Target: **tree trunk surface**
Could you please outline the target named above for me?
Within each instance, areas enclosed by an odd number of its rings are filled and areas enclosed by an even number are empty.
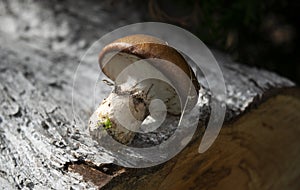
[[[300,189],[300,137],[300,112],[300,92],[294,83],[271,72],[238,64],[232,61],[225,55],[217,51],[213,51],[223,73],[227,90],[225,122],[215,142],[205,153],[199,154],[198,149],[205,128],[205,124],[210,114],[210,94],[204,84],[201,94],[204,100],[198,128],[195,137],[184,150],[167,162],[153,167],[139,169],[121,167],[117,164],[121,162],[130,164],[130,160],[120,158],[104,148],[91,137],[87,128],[89,119],[95,108],[91,90],[98,84],[95,78],[102,77],[97,60],[83,63],[78,67],[81,57],[89,46],[102,35],[120,26],[141,21],[143,17],[129,1],[120,2],[110,1],[99,2],[93,1],[35,1],[31,0],[23,1],[12,0],[0,2],[0,157],[0,189],[118,189],[122,190],[141,189],[233,189]],[[101,87],[96,98],[96,105],[110,92],[110,87]],[[142,139],[136,139],[137,143],[143,143]],[[74,83],[75,76],[81,80]]]

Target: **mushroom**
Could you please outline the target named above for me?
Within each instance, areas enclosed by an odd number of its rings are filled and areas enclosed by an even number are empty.
[[[137,34],[135,35],[127,36],[119,39],[105,46],[100,53],[99,58],[99,64],[104,74],[114,82],[114,89],[111,93],[99,106],[91,117],[89,124],[89,129],[92,135],[99,138],[99,131],[106,130],[109,135],[119,142],[125,144],[129,144],[137,132],[148,132],[154,130],[161,121],[165,118],[167,113],[174,115],[180,115],[183,110],[188,111],[196,104],[198,97],[198,93],[200,86],[192,70],[181,54],[162,40],[148,35]]]

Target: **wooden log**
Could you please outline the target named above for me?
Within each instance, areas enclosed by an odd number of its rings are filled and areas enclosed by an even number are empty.
[[[126,168],[118,166],[118,162],[131,162],[118,157],[92,139],[87,129],[87,121],[94,108],[90,103],[90,89],[99,71],[96,63],[82,65],[84,72],[79,76],[82,80],[74,90],[75,95],[72,103],[73,80],[80,55],[91,42],[97,38],[97,32],[100,27],[103,33],[113,28],[113,24],[101,25],[96,16],[99,12],[91,12],[94,6],[101,8],[102,4],[98,5],[91,1],[80,1],[79,5],[66,0],[54,7],[48,2],[34,1],[29,4],[12,0],[4,2],[6,12],[0,21],[22,26],[28,24],[30,27],[27,34],[20,30],[0,34],[0,181],[0,189],[122,189],[267,189],[299,189],[300,166],[299,127],[299,89],[294,87],[294,83],[271,72],[245,66],[233,62],[221,53],[214,52],[224,75],[228,96],[226,102],[226,121],[216,141],[210,149],[201,155],[197,151],[209,112],[209,92],[204,89],[202,95],[204,100],[197,133],[193,141],[179,154],[167,162],[157,166],[143,169]],[[33,14],[28,17],[22,17],[21,7]],[[78,34],[87,46],[80,45],[80,41],[73,40]],[[138,16],[127,19],[126,23],[140,20]],[[51,26],[53,32],[43,36],[47,30],[47,24]],[[67,33],[62,39],[58,39],[64,29]],[[100,93],[105,94],[110,89],[104,88]],[[81,116],[73,118],[73,111]],[[119,14],[112,19],[119,20]],[[9,32],[2,27],[1,31]],[[143,143],[142,137],[138,142]],[[33,20],[39,24],[32,24]],[[65,22],[66,27],[61,26]]]
[[[234,189],[294,189],[299,189],[300,185],[297,181],[300,175],[299,166],[300,151],[298,134],[300,134],[299,123],[300,93],[299,89],[285,89],[276,95],[271,97],[256,108],[241,116],[236,121],[225,124],[222,129],[215,143],[207,152],[200,154],[197,151],[201,139],[197,139],[178,155],[156,171],[150,174],[136,174],[125,181],[121,179],[106,189],[162,189],[166,190],[171,189]]]

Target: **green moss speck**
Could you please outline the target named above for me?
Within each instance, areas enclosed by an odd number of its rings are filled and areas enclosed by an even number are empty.
[[[102,127],[106,130],[111,128],[112,126],[112,124],[109,118],[107,116],[105,120],[106,121],[99,121],[98,120],[97,125],[99,128]]]

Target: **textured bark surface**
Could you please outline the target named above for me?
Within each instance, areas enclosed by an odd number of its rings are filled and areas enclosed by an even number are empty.
[[[299,122],[299,99],[277,97],[268,101],[255,110],[241,117],[247,111],[260,104],[263,98],[275,93],[276,89],[295,86],[292,82],[273,73],[254,68],[250,68],[233,62],[221,53],[214,52],[224,75],[228,96],[225,103],[227,107],[226,116],[227,123],[240,117],[236,124],[226,124],[214,146],[202,156],[195,151],[200,139],[194,141],[179,155],[165,164],[145,169],[130,169],[117,166],[117,162],[124,162],[130,164],[130,160],[118,158],[92,139],[87,129],[88,119],[95,109],[90,89],[94,88],[99,72],[98,64],[93,61],[81,65],[84,72],[78,72],[76,77],[80,79],[73,88],[74,76],[81,56],[91,43],[107,32],[119,26],[140,21],[140,15],[134,11],[134,6],[127,2],[111,4],[107,1],[99,3],[92,1],[79,1],[75,4],[70,1],[63,1],[59,3],[55,1],[0,1],[0,22],[1,26],[0,43],[0,189],[71,189],[94,188],[113,189],[127,189],[142,188],[144,183],[148,188],[173,189],[182,187],[217,189],[219,180],[231,175],[223,183],[229,188],[237,184],[250,189],[272,188],[272,180],[276,180],[275,187],[288,187],[286,183],[297,184],[296,180],[299,175],[299,163],[294,162],[299,155],[299,148],[295,147],[299,133],[297,126]],[[201,91],[203,108],[199,124],[199,131],[204,131],[205,122],[209,114],[209,91],[205,88]],[[99,91],[96,104],[100,103],[111,89],[103,84],[96,84],[101,86]],[[241,182],[229,183],[237,175],[246,175]],[[279,138],[282,129],[286,124],[292,129]],[[260,126],[254,122],[262,123],[263,131],[258,137],[252,133],[260,131]],[[274,144],[276,140],[283,142],[279,151]],[[248,163],[247,158],[261,153],[264,152],[263,156],[257,156]],[[287,111],[273,117],[279,108]],[[143,143],[146,137],[136,139],[137,144]],[[287,164],[273,171],[277,163]],[[256,173],[251,173],[254,166],[263,166],[255,169]],[[259,115],[266,114],[265,118],[257,119]],[[282,126],[273,133],[274,126]],[[265,146],[255,149],[262,142]],[[269,156],[279,158],[276,162]],[[290,142],[290,149],[284,149]],[[231,147],[225,151],[224,145]],[[240,170],[233,169],[238,165]],[[122,7],[127,3],[126,10]],[[200,82],[205,86],[205,80]],[[274,105],[280,106],[270,109]],[[239,151],[235,152],[235,145]],[[179,182],[173,184],[174,180]]]

